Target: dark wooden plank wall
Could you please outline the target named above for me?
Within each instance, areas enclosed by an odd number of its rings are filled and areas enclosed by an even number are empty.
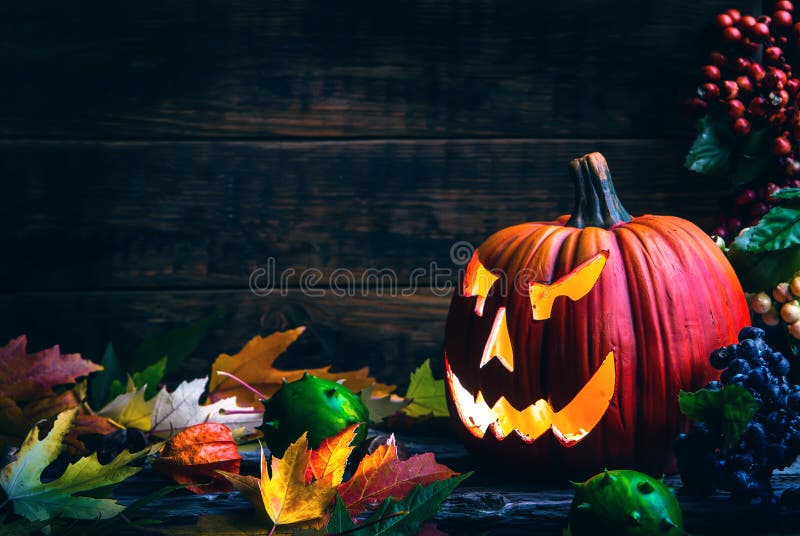
[[[126,347],[144,332],[156,332],[222,308],[226,311],[184,374],[203,373],[218,351],[233,352],[252,335],[303,323],[311,328],[283,365],[334,363],[340,367],[368,364],[383,378],[401,382],[416,362],[439,354],[448,298],[424,289],[414,296],[305,297],[293,277],[287,296],[256,297],[247,290],[250,272],[275,257],[277,270],[317,268],[325,275],[337,269],[389,268],[403,278],[432,261],[450,268],[450,246],[461,239],[476,243],[500,227],[526,220],[551,218],[571,209],[571,188],[564,169],[568,159],[597,148],[607,154],[625,203],[632,212],[672,213],[708,224],[721,185],[691,176],[681,167],[693,127],[680,113],[681,100],[693,87],[704,24],[731,1],[514,2],[417,0],[391,3],[221,0],[63,3],[35,1],[0,4],[0,253],[0,341],[25,332],[36,349],[59,341],[65,349],[97,357],[110,338]]]

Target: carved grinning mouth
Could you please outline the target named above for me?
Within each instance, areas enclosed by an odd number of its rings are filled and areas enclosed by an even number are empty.
[[[532,443],[549,429],[553,431],[555,437],[565,447],[574,446],[587,436],[606,413],[615,389],[615,365],[614,354],[611,350],[606,356],[598,369],[569,403],[560,410],[556,412],[549,402],[541,399],[521,410],[514,407],[503,395],[490,407],[486,402],[480,390],[474,395],[464,388],[452,370],[445,354],[445,366],[447,383],[454,406],[461,420],[474,437],[483,438],[489,429],[497,439],[501,440],[513,433],[528,443]]]

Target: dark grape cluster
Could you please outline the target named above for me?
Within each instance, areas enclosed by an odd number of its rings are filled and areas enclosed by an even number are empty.
[[[739,343],[716,349],[710,356],[710,363],[714,368],[722,370],[720,380],[710,382],[705,389],[718,391],[728,385],[737,385],[748,389],[760,406],[736,444],[723,453],[721,434],[703,423],[695,423],[687,433],[677,436],[674,445],[681,477],[686,491],[698,495],[709,495],[717,489],[729,490],[735,500],[748,501],[759,498],[768,504],[775,500],[771,483],[771,475],[775,469],[782,469],[792,464],[800,453],[800,386],[789,384],[786,377],[790,369],[790,362],[779,352],[773,351],[764,341],[764,331],[756,327],[745,327],[739,334]]]
[[[745,139],[753,130],[765,128],[769,132],[767,147],[771,165],[767,177],[759,177],[731,197],[729,206],[721,212],[712,233],[727,241],[735,237],[741,228],[754,225],[774,203],[774,195],[782,186],[800,187],[800,81],[792,67],[800,52],[800,22],[794,20],[794,5],[789,0],[777,1],[771,15],[751,16],[733,8],[717,15],[713,24],[711,48],[706,64],[699,70],[699,84],[694,97],[687,100],[688,109],[696,116],[710,114],[726,120],[733,135]]]

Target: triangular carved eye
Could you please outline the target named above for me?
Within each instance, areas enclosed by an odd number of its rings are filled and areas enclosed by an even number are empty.
[[[477,297],[475,305],[474,311],[477,316],[482,316],[485,303],[489,290],[498,277],[487,270],[481,263],[478,257],[478,251],[476,250],[467,266],[462,289],[463,297]]]
[[[582,298],[594,287],[598,280],[609,256],[609,251],[603,250],[551,284],[547,284],[534,282],[530,284],[529,291],[533,320],[545,320],[550,318],[553,304],[556,298],[563,296],[569,297],[573,302]]]

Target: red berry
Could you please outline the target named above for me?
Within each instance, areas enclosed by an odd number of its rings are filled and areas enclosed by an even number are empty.
[[[747,135],[750,131],[750,124],[747,119],[740,117],[735,120],[733,124],[733,132],[739,136],[743,136]]]
[[[747,37],[743,37],[741,44],[745,47],[746,53],[751,55],[756,53],[760,49],[762,45],[758,41],[754,41]]]
[[[749,15],[747,15],[742,17],[739,26],[743,29],[748,29],[755,25],[757,21],[756,20],[755,18]]]
[[[776,128],[782,127],[786,122],[787,117],[786,116],[785,109],[781,109],[776,112],[770,115],[768,120],[770,125]]]
[[[772,46],[767,48],[764,52],[764,59],[770,63],[774,64],[780,61],[783,54],[782,48],[776,46]]]
[[[783,28],[789,28],[792,24],[792,15],[788,11],[782,10],[777,10],[773,15],[773,22],[776,27]]]
[[[766,15],[761,15],[756,18],[756,21],[768,25],[771,23],[771,17],[770,17]]]
[[[716,25],[721,28],[725,28],[731,26],[734,22],[731,16],[726,13],[723,13],[716,16],[715,21]]]
[[[794,7],[792,3],[791,2],[786,0],[784,0],[776,2],[775,9],[778,10],[782,10],[790,12],[792,12]]]
[[[770,34],[768,25],[764,22],[757,22],[750,30],[751,36],[756,39],[764,39],[768,38]]]
[[[735,43],[740,41],[742,37],[741,31],[734,27],[727,27],[723,32],[723,40],[728,43]]]
[[[726,66],[728,61],[726,55],[716,51],[714,51],[709,54],[710,63],[719,67]]]
[[[736,78],[736,83],[740,90],[744,93],[749,93],[753,90],[753,86],[752,82],[749,77],[743,75]]]
[[[786,90],[777,90],[769,93],[768,96],[768,100],[771,105],[775,107],[780,107],[788,105],[789,95]],[[717,90],[718,93],[718,87]]]
[[[759,82],[766,76],[766,72],[762,65],[758,63],[751,63],[748,68],[748,74],[755,82]]]
[[[718,226],[713,229],[712,228],[711,234],[719,237],[726,241],[729,236],[729,235],[725,227],[721,226]]]
[[[733,217],[727,220],[726,227],[728,231],[732,236],[738,233],[739,229],[741,229],[742,223],[738,218]]]
[[[720,86],[720,92],[721,96],[725,99],[730,99],[734,98],[738,95],[739,87],[735,81],[731,80],[724,80]]]
[[[762,197],[768,204],[776,204],[779,200],[773,196],[782,189],[774,183],[770,181],[766,186],[763,190],[764,190]]]
[[[786,36],[779,36],[777,42],[781,45],[786,45],[788,42],[788,37]]]
[[[787,176],[791,177],[800,174],[800,161],[791,158],[787,158],[786,163],[785,172]]]
[[[795,95],[800,87],[800,80],[796,78],[792,78],[787,81],[785,88],[790,95]]]
[[[800,21],[799,23],[795,23],[793,27],[793,35],[795,39],[799,39],[797,38],[800,37]]]
[[[757,96],[752,99],[748,107],[748,111],[751,116],[755,118],[762,118],[766,116],[767,102],[765,98],[760,96]]]
[[[731,99],[733,100],[728,101],[728,115],[733,118],[741,117],[744,113],[745,109],[744,105],[741,101],[736,99]]]
[[[750,61],[748,59],[741,57],[737,57],[739,58],[736,58],[735,66],[735,70],[738,72],[743,72],[748,69],[750,65]]]
[[[760,202],[753,203],[750,207],[749,211],[750,215],[755,217],[762,216],[770,209],[765,203],[758,201]]]
[[[742,16],[739,10],[733,9],[729,9],[724,13],[731,17],[734,23],[738,22],[741,20]]]
[[[704,114],[707,110],[708,106],[707,102],[702,99],[698,97],[693,97],[689,103],[689,107],[691,111],[698,115]]]
[[[702,75],[705,79],[713,81],[718,81],[720,78],[720,70],[717,66],[713,65],[704,65],[701,70]]]
[[[765,83],[769,88],[774,89],[782,89],[786,83],[787,77],[784,71],[774,68],[770,68],[766,75],[764,79]]]
[[[734,203],[739,206],[745,206],[749,205],[755,201],[757,197],[755,191],[749,188],[741,191],[734,199]]]
[[[770,147],[770,151],[772,155],[779,156],[784,156],[790,153],[792,149],[791,143],[789,141],[786,137],[778,137],[773,140]]]
[[[716,99],[720,95],[719,87],[713,83],[709,82],[699,86],[697,90],[698,96],[706,100],[706,101]]]

